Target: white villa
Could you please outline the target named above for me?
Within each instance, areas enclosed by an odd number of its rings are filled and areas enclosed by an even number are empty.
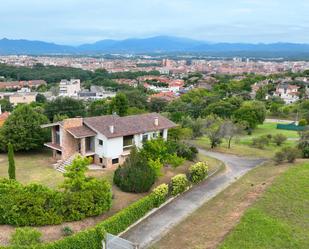
[[[176,124],[157,113],[144,114],[121,117],[114,115],[101,116],[95,117],[66,119],[60,122],[43,125],[42,128],[51,128],[52,134],[52,142],[44,144],[53,150],[53,157],[64,162],[79,154],[83,156],[92,157],[95,164],[103,168],[109,168],[115,165],[122,164],[130,153],[130,150],[134,145],[139,148],[142,147],[144,141],[159,137],[159,136],[166,140],[168,133],[168,129],[176,127]]]

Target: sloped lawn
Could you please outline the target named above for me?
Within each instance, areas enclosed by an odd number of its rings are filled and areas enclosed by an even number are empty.
[[[252,249],[305,249],[309,248],[309,163],[304,163],[300,165],[292,167],[275,181],[258,202],[246,212],[240,222],[227,238],[219,249],[237,249],[241,248]]]

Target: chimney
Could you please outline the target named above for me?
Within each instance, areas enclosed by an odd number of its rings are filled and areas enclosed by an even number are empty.
[[[110,125],[109,127],[110,133],[112,133],[113,135],[114,131],[114,125]]]
[[[154,125],[157,126],[159,125],[159,121],[158,117],[155,117],[154,120]]]

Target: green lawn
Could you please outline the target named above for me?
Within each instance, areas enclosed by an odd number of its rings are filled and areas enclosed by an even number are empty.
[[[277,179],[256,204],[245,213],[240,222],[225,240],[219,249],[237,249],[241,248],[252,249],[305,249],[309,248],[309,163],[303,163],[303,164],[292,167]]]
[[[276,123],[265,123],[260,125],[253,131],[252,135],[246,135],[236,138],[232,142],[231,147],[232,148],[228,149],[227,141],[223,140],[222,144],[214,150],[216,150],[221,152],[235,154],[244,156],[269,158],[273,157],[276,152],[280,150],[284,146],[295,146],[297,142],[297,138],[300,137],[296,131],[292,131],[282,130],[276,129]],[[263,135],[272,134],[270,135],[280,134],[280,133],[286,136],[289,139],[280,147],[276,146],[275,144],[271,143],[263,149],[259,149],[252,147],[252,139]],[[210,149],[210,145],[208,137],[202,137],[193,142],[199,146],[206,149]]]
[[[63,175],[52,167],[53,162],[51,156],[51,152],[47,150],[43,150],[38,152],[19,153],[15,153],[16,175],[17,180],[22,183],[32,183],[34,182],[43,184],[50,187],[55,187],[60,184],[63,180]],[[0,177],[7,177],[8,166],[7,155],[2,153],[0,156]]]

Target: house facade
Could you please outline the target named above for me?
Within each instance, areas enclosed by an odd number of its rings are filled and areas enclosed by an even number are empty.
[[[62,121],[41,126],[44,128],[51,128],[52,136],[52,142],[44,144],[53,150],[53,158],[64,161],[78,154],[83,156],[92,157],[94,164],[101,166],[103,168],[108,168],[122,164],[130,153],[131,148],[134,146],[141,148],[144,142],[154,138],[161,137],[166,140],[168,133],[168,129],[176,127],[176,124],[164,117],[156,113],[145,114],[122,117],[115,115],[111,115],[95,117],[66,119]]]
[[[284,83],[278,85],[274,94],[274,96],[277,96],[281,98],[286,104],[290,104],[295,102],[299,100],[299,93],[298,91],[300,87],[296,86],[297,85],[292,85]]]
[[[59,94],[60,96],[64,96],[73,97],[78,95],[78,91],[79,93],[81,90],[81,84],[79,79],[71,79],[70,81],[63,79],[65,80],[61,80],[61,81],[59,84]]]

